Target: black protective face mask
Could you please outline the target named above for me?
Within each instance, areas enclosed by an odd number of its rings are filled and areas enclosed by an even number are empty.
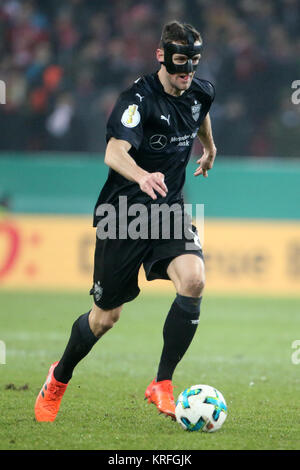
[[[171,43],[163,43],[164,53],[164,62],[160,62],[166,66],[167,71],[169,74],[184,73],[188,74],[195,71],[198,65],[198,64],[194,65],[192,59],[196,55],[200,53],[203,45],[195,45],[193,40],[190,36],[187,45],[179,45]],[[185,64],[178,65],[174,64],[173,59],[173,54],[183,54],[189,58]]]

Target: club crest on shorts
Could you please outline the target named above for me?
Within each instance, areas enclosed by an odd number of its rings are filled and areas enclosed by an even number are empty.
[[[141,118],[140,114],[138,110],[138,105],[134,104],[128,106],[128,107],[124,112],[121,119],[122,124],[126,127],[131,128],[136,127],[139,123]]]
[[[200,113],[201,108],[202,104],[197,102],[197,100],[195,100],[193,106],[191,106],[192,114],[193,119],[196,121],[199,119]]]
[[[103,289],[100,285],[100,284],[99,280],[98,282],[94,284],[93,293],[96,301],[99,301],[101,299],[103,291]]]

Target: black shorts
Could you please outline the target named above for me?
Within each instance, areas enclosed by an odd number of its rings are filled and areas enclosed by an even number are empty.
[[[194,239],[170,239],[146,240],[140,239],[136,240],[128,239],[121,240],[117,239],[109,239],[101,240],[96,237],[96,243],[94,259],[94,265],[93,286],[89,293],[94,296],[94,301],[97,306],[105,310],[112,309],[132,300],[137,297],[140,291],[138,284],[138,275],[141,265],[143,264],[147,280],[162,279],[170,280],[167,271],[168,266],[175,257],[185,254],[193,254],[203,259],[203,255],[196,227],[192,225],[192,229],[194,233]]]

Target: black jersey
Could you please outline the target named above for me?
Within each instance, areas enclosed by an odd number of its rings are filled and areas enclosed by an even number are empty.
[[[175,97],[165,92],[156,72],[140,78],[127,90],[122,93],[117,101],[108,121],[106,138],[107,143],[111,137],[129,142],[132,146],[129,153],[139,166],[149,172],[160,172],[164,174],[168,192],[165,198],[157,194],[157,198],[154,202],[146,193],[142,192],[138,184],[128,180],[114,170],[110,169],[107,181],[103,187],[96,204],[94,214],[94,226],[96,226],[100,218],[97,214],[97,207],[102,204],[108,203],[118,207],[119,196],[127,196],[127,204],[141,203],[147,205],[152,203],[163,204],[183,203],[182,190],[185,180],[185,170],[190,157],[193,142],[202,123],[209,110],[215,96],[214,87],[210,82],[197,78],[193,79],[190,87],[182,95]]]

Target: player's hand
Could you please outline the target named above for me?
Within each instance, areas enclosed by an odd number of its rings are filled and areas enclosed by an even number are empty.
[[[217,150],[216,147],[213,148],[209,150],[204,148],[204,152],[202,156],[197,162],[199,165],[195,172],[194,171],[194,176],[197,176],[202,174],[204,177],[208,177],[207,173],[213,166]]]
[[[149,173],[145,175],[140,179],[139,184],[141,190],[147,194],[154,200],[158,199],[157,198],[155,191],[161,195],[161,196],[166,197],[168,191],[167,187],[164,182],[164,174],[163,174],[159,172],[154,172],[156,173]]]

